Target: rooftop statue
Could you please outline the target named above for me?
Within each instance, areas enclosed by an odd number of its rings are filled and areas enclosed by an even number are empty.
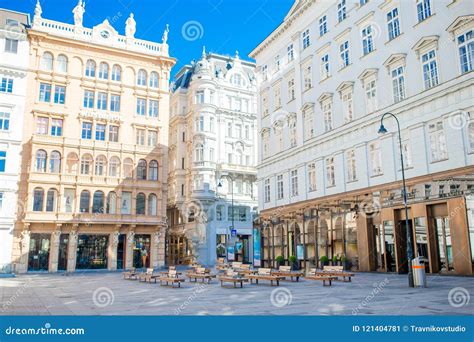
[[[128,38],[134,38],[134,37],[136,30],[136,22],[134,19],[134,14],[132,13],[130,13],[130,15],[128,19],[126,21],[126,26],[125,31],[127,39]]]
[[[84,2],[81,0],[79,0],[77,5],[74,8],[72,12],[74,15],[74,24],[77,26],[82,26],[83,24],[83,15],[85,11],[85,2]]]
[[[163,44],[167,44],[169,29],[169,25],[167,24],[164,32],[162,38],[162,42]]]

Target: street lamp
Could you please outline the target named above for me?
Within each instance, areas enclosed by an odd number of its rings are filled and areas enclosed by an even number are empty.
[[[393,117],[396,121],[398,130],[398,134],[400,155],[402,176],[403,188],[403,200],[405,212],[406,235],[407,245],[408,271],[408,281],[410,287],[414,287],[413,276],[411,264],[411,260],[413,259],[412,234],[409,224],[408,215],[407,196],[405,176],[404,167],[404,161],[402,147],[401,133],[400,124],[398,119],[393,113],[387,112],[382,115],[381,120],[380,127],[378,131],[379,134],[384,134],[388,132],[383,123],[384,118],[388,115]]]
[[[223,178],[225,177],[230,179],[231,181],[231,210],[232,214],[231,219],[232,224],[231,229],[235,229],[234,224],[234,205],[233,186],[234,181],[233,178],[229,175],[224,175]],[[229,242],[231,236],[229,236],[227,240],[226,238],[226,255],[228,251],[228,249],[227,249]],[[221,180],[219,180],[217,187],[220,188],[224,187],[223,186]]]

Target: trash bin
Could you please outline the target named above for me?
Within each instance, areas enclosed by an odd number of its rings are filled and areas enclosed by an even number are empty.
[[[412,267],[414,286],[417,287],[426,287],[426,280],[425,263],[427,260],[424,256],[420,256],[413,259],[412,258],[412,263],[411,267]]]

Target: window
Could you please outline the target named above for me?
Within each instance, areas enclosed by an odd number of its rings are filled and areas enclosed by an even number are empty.
[[[354,117],[353,108],[353,96],[352,89],[351,91],[347,91],[342,94],[342,103],[343,107],[344,119],[346,123],[352,121]]]
[[[152,88],[158,88],[159,84],[159,80],[158,73],[156,72],[151,72],[150,76],[149,85]]]
[[[44,201],[44,190],[41,188],[36,188],[34,189],[33,202],[33,211],[39,212],[37,211],[43,211]]]
[[[139,161],[137,167],[137,179],[140,180],[145,180],[147,179],[146,174],[147,176],[147,164],[146,160],[142,159],[140,160]]]
[[[325,79],[329,77],[330,75],[329,54],[326,54],[321,57],[321,79]]]
[[[291,196],[298,196],[298,170],[291,170],[290,174],[291,182]]]
[[[86,190],[83,190],[80,195],[80,212],[83,213],[88,213],[90,209],[89,210],[90,202],[90,192]]]
[[[5,38],[5,52],[14,53],[16,54],[18,51],[18,40],[9,38]]]
[[[471,30],[457,37],[458,48],[460,60],[461,70],[462,73],[466,73],[474,69],[474,31],[472,28]]]
[[[308,165],[308,187],[308,191],[316,191],[316,164],[314,163],[312,163]]]
[[[68,60],[66,56],[64,55],[59,55],[56,62],[56,70],[61,73],[67,73],[68,65]]]
[[[64,104],[65,102],[65,87],[63,86],[56,85],[55,88],[54,99],[54,103],[59,104]]]
[[[5,172],[6,166],[6,151],[0,151],[0,172]]]
[[[304,89],[305,90],[307,90],[311,88],[312,86],[312,69],[311,65],[308,65],[304,67],[303,71]]]
[[[87,175],[91,174],[92,168],[92,162],[93,160],[91,155],[87,154],[81,157],[81,174],[83,175]]]
[[[137,115],[144,116],[146,113],[146,99],[141,98],[137,98],[137,107],[136,111]]]
[[[262,133],[262,157],[263,159],[268,157],[269,151],[269,132],[267,131],[263,132]]]
[[[112,94],[111,93],[110,104],[110,110],[114,112],[119,112],[120,110],[120,99],[121,101],[120,95]]]
[[[158,117],[158,106],[159,104],[157,100],[149,100],[149,109],[148,113],[149,117]]]
[[[296,127],[297,123],[297,119],[295,115],[293,118],[289,119],[289,129],[290,143],[290,147],[295,147],[297,144],[297,137],[296,135],[297,131]]]
[[[274,57],[275,63],[275,71],[277,72],[281,70],[281,60],[280,55],[278,55]]]
[[[431,162],[435,162],[446,159],[448,158],[448,154],[445,134],[444,131],[443,122],[440,121],[435,123],[429,124],[429,135],[431,155]]]
[[[228,209],[228,214],[229,220],[231,220],[236,221],[245,222],[247,219],[247,209],[248,207],[241,206],[237,206],[233,207],[229,206]]]
[[[310,46],[310,33],[309,29],[306,29],[303,33],[302,35],[303,49],[305,49]]]
[[[155,160],[151,160],[153,161],[150,161],[148,169],[148,179],[152,181],[157,181],[158,179],[158,162]]]
[[[398,102],[404,99],[405,97],[405,85],[404,70],[404,66],[400,66],[395,68],[391,71],[392,81],[393,94],[394,102]]]
[[[109,141],[112,142],[118,142],[118,131],[119,127],[117,126],[110,125],[109,128]]]
[[[330,100],[326,100],[322,105],[322,109],[324,118],[325,132],[329,131],[333,129],[332,118],[332,101]]]
[[[195,148],[195,162],[199,162],[203,160],[203,145],[201,144],[197,144]],[[231,163],[231,161],[228,162]]]
[[[201,113],[196,119],[195,124],[196,128],[195,126],[196,131],[200,132],[204,131],[204,117]]]
[[[389,12],[387,14],[387,18],[388,32],[389,40],[391,40],[399,36],[401,32],[398,12],[398,8],[394,8]]]
[[[359,5],[362,6],[366,4],[367,4],[368,0],[359,0]]]
[[[51,122],[51,135],[54,136],[62,136],[62,132],[63,120],[61,119],[52,119]]]
[[[361,33],[362,37],[363,49],[363,54],[366,55],[370,53],[374,50],[373,35],[373,30],[372,25],[368,25],[364,29],[363,28]]]
[[[345,18],[346,19],[347,14],[346,11],[346,1],[344,0],[339,0],[337,7],[337,10],[338,22],[342,22]]]
[[[85,90],[84,93],[84,99],[83,104],[84,108],[93,108],[94,106],[94,93],[93,91]]]
[[[326,173],[327,187],[335,186],[335,173],[334,158],[332,157],[326,159]]]
[[[53,67],[53,56],[51,53],[47,52],[45,52],[42,57],[40,62],[40,66],[41,70],[48,71],[52,71]]]
[[[103,62],[99,64],[99,70],[98,77],[102,79],[108,79],[109,68],[107,63]]]
[[[101,176],[105,175],[106,169],[107,160],[105,156],[101,155],[99,156],[97,156],[95,160],[95,175],[100,176]]]
[[[4,192],[0,192],[0,210],[2,210],[4,198]]]
[[[156,216],[157,214],[157,196],[154,194],[150,194],[148,197],[148,215],[152,216]]]
[[[365,84],[366,104],[367,109],[367,113],[371,113],[377,109],[377,98],[376,85],[376,81],[374,77],[373,79],[367,80]]]
[[[46,151],[42,150],[38,150],[36,153],[36,166],[35,168],[36,172],[46,172],[46,167],[47,155]]]
[[[312,109],[306,109],[303,114],[304,116],[304,139],[306,140],[310,139],[314,137],[314,123],[313,114],[314,114]]]
[[[214,162],[215,156],[215,152],[214,148],[209,148],[209,161]]]
[[[106,124],[96,124],[95,137],[95,139],[101,141],[105,141]]]
[[[101,191],[95,191],[93,196],[93,200],[92,213],[103,213],[105,212],[104,201],[104,193]]]
[[[49,119],[44,117],[37,117],[36,120],[36,134],[46,135],[48,132]]]
[[[236,124],[235,127],[236,137],[239,139],[243,138],[242,137],[242,125],[240,124]]]
[[[277,178],[277,199],[281,200],[282,199],[284,198],[284,188],[283,179],[283,175],[278,175]]]
[[[5,78],[2,78],[0,86],[0,92],[8,93],[12,93],[13,85],[13,79],[3,77]]]
[[[148,133],[148,146],[149,146],[153,147],[157,145],[157,141],[158,135],[157,131],[149,130]]]
[[[9,130],[10,118],[10,113],[2,112],[0,112],[0,130],[4,131],[8,131]]]
[[[113,81],[117,81],[117,82],[121,81],[121,67],[118,65],[113,65],[111,75],[111,80]]]
[[[40,83],[40,90],[39,97],[39,101],[44,102],[50,102],[51,100],[51,84],[44,83]]]
[[[289,101],[294,100],[295,98],[295,83],[294,78],[292,78],[288,80],[288,97]]]
[[[263,117],[267,116],[269,113],[269,109],[268,94],[266,91],[264,94],[263,92],[261,96],[262,98],[262,111]]]
[[[86,63],[86,65],[85,76],[90,77],[95,77],[95,71],[96,65],[94,61],[92,60],[88,60]]]
[[[217,205],[216,208],[216,217],[217,221],[222,221],[226,218],[224,216],[225,214],[225,209],[224,205]]]
[[[350,42],[346,41],[345,42],[341,44],[339,48],[340,50],[341,68],[347,67],[350,63],[349,50],[349,43]]]
[[[56,207],[57,195],[57,190],[53,189],[49,189],[47,193],[46,200],[46,211],[49,212],[54,212]]]
[[[410,140],[407,138],[406,138],[402,140],[402,148],[403,156],[404,168],[411,168],[413,165],[412,160],[412,156],[410,144]]]
[[[261,70],[262,74],[262,77],[265,82],[268,78],[268,65],[263,65]]]
[[[130,215],[131,213],[131,209],[132,193],[123,191],[121,195],[121,206],[120,204],[121,210],[121,214],[126,215]]]
[[[277,127],[275,127],[274,131],[275,135],[275,139],[277,146],[279,152],[283,151],[284,149],[283,132],[282,131],[283,127],[281,126],[284,125],[280,122]]]
[[[111,158],[109,162],[109,168],[108,175],[111,177],[119,177],[120,167],[120,162],[119,158],[114,156],[114,157]]]
[[[142,69],[138,71],[137,80],[137,85],[142,86],[146,86],[147,84],[147,74],[145,70]]]
[[[380,145],[378,142],[374,142],[369,145],[369,153],[371,172],[371,176],[374,176],[381,175],[383,171],[382,170],[381,150]]]
[[[348,182],[352,182],[357,180],[356,164],[355,151],[351,150],[347,152],[346,153],[347,172]]]
[[[97,105],[97,109],[102,110],[107,110],[107,93],[101,92],[99,92],[98,95]]]
[[[210,132],[214,132],[215,130],[215,119],[214,117],[210,117],[209,122],[209,130]]]
[[[82,127],[82,133],[81,135],[82,139],[92,139],[92,123],[88,122],[83,122]]]
[[[136,132],[136,144],[139,145],[144,146],[145,144],[145,130],[143,129],[137,129]]]
[[[438,79],[438,71],[436,58],[436,54],[435,50],[431,50],[421,56],[422,63],[423,75],[425,90],[438,85],[439,80]]]
[[[266,203],[270,202],[270,179],[265,179],[264,184],[264,202]]]
[[[327,27],[327,16],[325,15],[319,18],[319,32],[320,36],[322,36],[328,32]]]
[[[416,4],[417,9],[418,21],[420,22],[426,19],[432,15],[431,8],[431,0],[417,0],[417,6]]]
[[[275,109],[277,109],[281,107],[282,106],[281,95],[281,86],[279,82],[276,86],[275,84],[274,93],[274,97]]]
[[[227,137],[231,137],[233,136],[232,131],[232,124],[233,123],[229,122],[227,124]]]
[[[294,59],[294,48],[293,44],[290,44],[287,48],[287,59],[288,63],[292,62]]]

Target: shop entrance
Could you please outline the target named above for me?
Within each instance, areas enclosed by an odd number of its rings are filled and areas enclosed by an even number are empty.
[[[435,232],[436,242],[436,253],[441,272],[446,272],[450,271],[454,269],[453,264],[452,246],[451,241],[451,236],[448,217],[436,217],[433,219]]]
[[[28,271],[48,271],[49,267],[50,238],[52,236],[49,234],[44,234],[32,233],[30,236],[30,242],[28,260]]]
[[[238,235],[238,240],[235,244],[235,261],[237,261],[245,263],[249,263],[250,261],[249,252],[250,254],[250,244],[249,235]]]
[[[406,220],[405,219],[398,221],[396,232],[396,236],[398,252],[397,255],[398,273],[403,274],[408,274],[408,264],[407,243],[407,229],[412,230],[412,222],[409,218],[408,223],[408,228],[406,225]],[[413,255],[414,257],[415,250],[413,244],[413,236],[412,239],[412,247]]]
[[[150,259],[151,235],[135,235],[135,239],[133,249],[133,267],[140,268],[148,268],[150,264]]]
[[[125,257],[125,244],[126,234],[120,234],[118,239],[117,250],[117,269],[124,269]]]
[[[191,259],[188,255],[189,251],[188,242],[187,238],[183,235],[169,235],[166,240],[167,258],[167,265],[184,265],[189,263]]]
[[[107,268],[107,252],[109,239],[109,235],[79,235],[78,240],[77,250],[76,265],[76,269],[103,269]]]

